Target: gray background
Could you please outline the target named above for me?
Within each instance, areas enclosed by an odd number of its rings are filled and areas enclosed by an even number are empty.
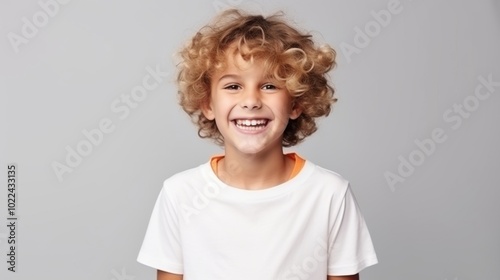
[[[356,53],[349,56],[341,51],[341,46],[355,45],[356,27],[363,29],[375,19],[370,12],[385,9],[390,1],[244,1],[240,0],[194,1],[73,1],[59,5],[59,11],[16,51],[8,38],[10,31],[22,37],[23,16],[33,23],[32,16],[43,10],[37,1],[4,1],[0,2],[1,36],[0,90],[1,96],[0,218],[6,222],[6,164],[18,163],[18,273],[9,273],[4,260],[0,266],[0,279],[115,279],[154,279],[155,271],[135,262],[153,205],[164,179],[179,171],[196,166],[222,150],[209,141],[198,139],[195,128],[176,103],[175,71],[173,55],[192,34],[225,6],[238,6],[269,14],[281,9],[303,29],[311,31],[319,42],[331,44],[339,52],[338,67],[332,74],[339,100],[332,114],[321,121],[319,131],[293,150],[316,163],[341,174],[350,180],[371,232],[380,263],[362,272],[362,279],[409,280],[500,279],[500,205],[498,201],[500,86],[486,99],[473,103],[479,75],[500,82],[500,1],[400,1],[400,11]],[[66,146],[76,149],[77,144],[86,139],[81,130],[97,129],[102,118],[111,120],[115,128],[70,172],[58,179],[52,167],[53,162],[65,163]],[[147,74],[147,66],[170,74],[125,117],[112,111],[111,105],[139,85]],[[397,171],[402,159],[420,154],[415,141],[431,137],[433,129],[443,129],[446,139],[420,161],[411,175]],[[464,117],[448,112],[454,121],[446,120],[442,115],[465,99],[473,109]],[[5,259],[7,228],[3,225],[0,229],[0,252]],[[405,179],[391,187],[384,176],[388,171]]]

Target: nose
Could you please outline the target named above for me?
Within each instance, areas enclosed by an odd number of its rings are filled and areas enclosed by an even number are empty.
[[[242,108],[252,110],[261,108],[262,105],[261,100],[260,91],[256,89],[247,89],[243,91],[242,98],[241,97],[240,105]]]

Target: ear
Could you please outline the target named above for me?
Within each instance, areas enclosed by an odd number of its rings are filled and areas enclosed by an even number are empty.
[[[211,102],[212,101],[208,100],[204,102],[203,102],[200,109],[201,109],[201,111],[206,118],[210,120],[214,120],[215,119],[215,115],[213,111]]]
[[[303,110],[294,102],[292,102],[292,110],[291,110],[289,118],[293,120],[297,119],[301,114]]]

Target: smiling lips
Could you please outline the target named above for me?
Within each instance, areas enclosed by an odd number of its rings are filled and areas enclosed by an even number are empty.
[[[265,128],[269,120],[267,119],[237,119],[235,120],[234,121],[235,125],[240,129],[253,131],[258,130]]]

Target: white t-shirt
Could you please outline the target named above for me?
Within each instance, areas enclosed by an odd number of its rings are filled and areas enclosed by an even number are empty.
[[[156,202],[137,261],[157,269],[177,274],[183,274],[185,280],[259,280],[326,279],[326,275],[352,275],[378,262],[367,227],[347,181],[337,174],[306,161],[303,167],[297,175],[283,184],[262,190],[245,190],[226,185],[216,176],[209,163],[177,174],[166,180]]]

